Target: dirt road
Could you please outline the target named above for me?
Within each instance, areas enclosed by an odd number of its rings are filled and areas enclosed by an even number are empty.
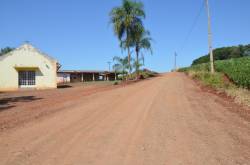
[[[6,130],[0,133],[0,164],[41,165],[116,165],[215,165],[219,164],[228,165],[248,165],[250,161],[250,122],[246,120],[230,110],[223,104],[224,100],[212,94],[203,92],[196,86],[194,82],[182,74],[176,73],[171,73],[163,76],[124,87],[100,92],[87,96],[82,96],[70,101],[75,103],[74,104],[42,119],[35,120],[24,125]]]

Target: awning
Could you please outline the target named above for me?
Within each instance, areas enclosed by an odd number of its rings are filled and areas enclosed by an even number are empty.
[[[14,66],[15,69],[20,70],[37,70],[40,68],[37,66],[16,66],[18,65]]]

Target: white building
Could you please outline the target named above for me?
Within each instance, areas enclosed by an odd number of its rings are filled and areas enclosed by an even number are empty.
[[[70,73],[66,73],[58,72],[57,75],[57,82],[58,84],[63,83],[70,83],[71,81],[70,77]]]
[[[0,91],[6,91],[17,90],[20,88],[31,88],[40,89],[57,88],[57,71],[58,65],[58,61],[49,56],[41,52],[29,44],[23,44],[22,46],[4,55],[0,56]]]
[[[112,81],[117,80],[118,75],[119,74],[112,71],[91,70],[61,70],[57,72],[58,79],[57,77],[58,84],[59,83],[67,83],[72,82],[70,83],[76,82],[80,82],[97,81]]]

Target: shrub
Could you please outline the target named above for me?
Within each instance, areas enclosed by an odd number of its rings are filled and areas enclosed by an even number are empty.
[[[144,70],[140,70],[139,73],[139,79],[147,79],[148,78],[157,76],[158,73],[147,69],[142,69]],[[137,72],[135,72],[131,74],[131,79],[136,79],[137,74],[135,73]]]
[[[120,82],[116,81],[112,84],[114,85],[118,85],[119,83]]]

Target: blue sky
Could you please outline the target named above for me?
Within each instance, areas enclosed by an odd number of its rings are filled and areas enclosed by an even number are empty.
[[[108,66],[107,61],[111,61],[113,56],[125,56],[126,54],[120,50],[118,41],[113,33],[111,24],[109,26],[109,13],[113,6],[118,6],[122,0],[34,0],[1,0],[0,5],[0,18],[1,22],[0,31],[0,48],[8,46],[15,47],[19,46],[25,41],[29,41],[36,47],[57,59],[63,65],[63,69],[96,69],[107,70]],[[146,55],[146,67],[161,72],[167,71],[173,68],[173,55],[175,51],[178,53],[178,66],[186,66],[191,64],[192,60],[208,52],[207,39],[207,19],[204,7],[202,11],[197,23],[184,47],[181,46],[197,14],[202,3],[202,0],[142,0],[145,5],[145,9],[147,16],[145,22],[145,26],[149,29],[154,40],[153,45],[154,55]],[[210,0],[210,5],[212,17],[213,46],[218,47],[250,43],[250,14],[249,10],[250,0]]]

